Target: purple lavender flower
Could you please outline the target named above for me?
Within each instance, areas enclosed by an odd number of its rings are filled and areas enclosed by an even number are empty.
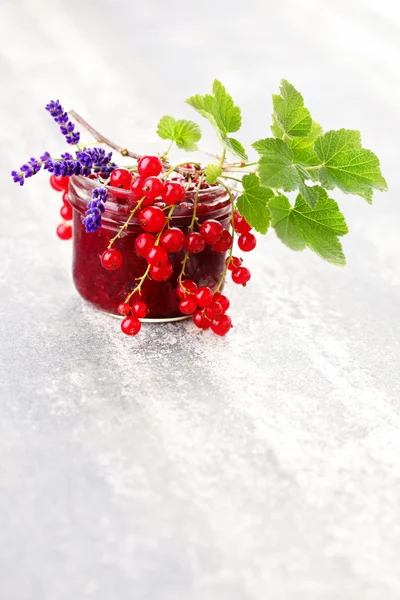
[[[96,173],[102,172],[105,176],[109,176],[111,173],[118,166],[113,162],[111,162],[112,152],[106,153],[104,149],[99,147],[95,147],[93,148],[87,148],[82,151],[76,152],[77,159],[81,161],[85,166],[92,168],[93,172]]]
[[[24,185],[25,179],[31,177],[40,171],[43,163],[41,156],[40,162],[35,157],[31,157],[29,161],[21,166],[19,171],[12,170],[11,175],[13,177],[13,181],[20,184],[21,186]],[[47,152],[43,156],[51,156]]]
[[[95,188],[92,193],[92,200],[88,203],[88,207],[86,212],[86,216],[82,221],[85,226],[86,232],[94,232],[102,226],[101,217],[105,210],[105,206],[104,205],[107,199],[107,190],[104,188]]]
[[[64,135],[66,140],[68,144],[75,144],[79,143],[80,137],[80,133],[75,131],[75,124],[70,121],[68,117],[68,113],[64,109],[58,100],[54,101],[50,101],[50,103],[46,105],[46,109],[57,123],[60,125],[60,132]]]

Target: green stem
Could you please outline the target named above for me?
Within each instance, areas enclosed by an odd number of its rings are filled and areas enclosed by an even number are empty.
[[[321,165],[307,167],[303,167],[305,170],[310,171],[319,169],[325,166],[325,164],[319,164]]]
[[[127,228],[133,217],[140,207],[145,198],[145,196],[143,196],[143,197],[138,203],[135,208],[131,211],[129,216],[127,220],[125,222],[120,228],[118,232],[110,241],[108,247],[109,250],[118,238],[120,238],[122,232],[127,229]]]
[[[223,174],[221,177],[225,179],[227,179],[232,180],[237,182],[242,183],[242,180],[241,179],[229,176],[227,176]]]
[[[226,148],[223,148],[223,150],[221,158],[219,165],[222,170],[223,167],[225,162],[226,156]]]
[[[166,151],[163,156],[164,160],[166,159],[174,143],[174,141],[171,141]]]
[[[197,218],[196,215],[198,199],[199,194],[201,185],[204,178],[204,176],[201,176],[197,185],[196,190],[193,207],[193,214],[191,222],[188,228],[189,232],[192,232]],[[185,270],[186,266],[189,256],[189,251],[185,250],[184,258],[183,258],[181,271],[178,277],[178,282],[180,285],[185,274]]]
[[[188,163],[187,159],[186,161],[173,166],[166,171],[166,172],[162,174],[162,177],[165,179],[174,171],[180,167],[184,166],[184,165],[188,164]],[[198,167],[200,167],[201,166],[197,163],[189,163],[195,165]]]

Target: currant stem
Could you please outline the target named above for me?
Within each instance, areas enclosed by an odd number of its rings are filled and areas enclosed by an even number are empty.
[[[219,166],[220,166],[222,170],[223,167],[225,162],[226,156],[226,148],[223,148],[223,152],[221,158]]]
[[[136,212],[138,211],[145,198],[145,196],[143,196],[143,197],[138,203],[135,208],[131,211],[129,216],[127,220],[125,222],[120,228],[118,232],[110,241],[108,247],[109,250],[117,239],[120,238],[121,234],[128,226]]]
[[[197,206],[200,189],[204,177],[203,174],[200,178],[196,188],[196,192],[194,200],[193,209],[193,217],[188,229],[190,233],[193,231],[195,222],[197,217],[196,216]],[[186,266],[189,256],[189,252],[185,249],[185,254],[182,262],[182,266],[180,274],[178,277],[178,283],[181,284],[182,278],[185,274],[185,270]]]
[[[224,175],[221,176],[225,179],[227,179],[232,180],[237,182],[242,183],[242,180],[238,178],[233,177]]]

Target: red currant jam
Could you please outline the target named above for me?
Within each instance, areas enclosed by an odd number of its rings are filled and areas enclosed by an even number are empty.
[[[70,177],[69,200],[73,208],[73,277],[76,288],[83,298],[100,309],[117,315],[119,306],[137,285],[137,279],[143,275],[148,265],[148,261],[135,251],[135,239],[145,231],[140,227],[137,212],[128,226],[111,247],[122,254],[122,264],[115,270],[104,269],[101,259],[112,238],[116,236],[121,226],[125,223],[137,200],[130,190],[118,189],[118,194],[109,193],[102,219],[102,227],[94,232],[87,233],[82,221],[94,188],[99,186],[97,182],[84,177]],[[157,281],[147,277],[142,285],[140,297],[134,298],[131,302],[139,300],[145,302],[148,308],[147,318],[156,319],[165,319],[183,316],[179,308],[180,299],[176,291],[186,249],[182,247],[178,252],[169,252],[168,257],[173,269],[172,276],[165,281]],[[185,279],[189,278],[201,286],[206,286],[215,289],[225,268],[226,251],[217,252],[207,244],[202,252],[190,254],[185,269]],[[217,185],[211,186],[203,182],[199,193],[197,207],[198,224],[193,231],[198,231],[204,220],[211,219],[218,221],[224,229],[228,229],[231,217],[231,206],[229,197],[225,189]],[[187,191],[184,200],[176,205],[169,227],[180,229],[186,236],[192,219],[195,190],[193,186]],[[171,206],[162,201],[153,203],[167,213]]]

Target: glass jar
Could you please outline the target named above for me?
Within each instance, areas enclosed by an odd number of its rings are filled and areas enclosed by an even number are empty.
[[[123,254],[123,264],[118,270],[112,271],[105,270],[101,264],[101,255],[107,248],[111,238],[115,236],[128,217],[132,209],[131,192],[108,187],[109,192],[102,220],[102,227],[95,232],[87,233],[82,221],[94,187],[98,187],[98,183],[88,178],[77,176],[72,176],[69,185],[69,198],[73,209],[73,280],[80,295],[97,308],[116,315],[118,306],[137,285],[137,279],[143,275],[147,266],[147,261],[135,252],[135,241],[138,235],[143,232],[139,225],[136,215],[114,243],[113,248],[117,249]],[[154,320],[169,320],[184,318],[179,309],[179,299],[176,292],[178,277],[181,271],[185,250],[168,256],[173,267],[173,275],[166,282],[159,282],[146,278],[141,289],[141,296],[149,308],[148,318]],[[207,246],[200,254],[190,254],[185,269],[185,277],[193,280],[199,285],[205,285],[214,290],[219,282],[225,267],[226,253],[218,253]],[[205,187],[199,191],[196,214],[199,224],[208,219],[218,220],[228,230],[231,217],[231,205],[229,196],[224,188],[218,185],[210,186],[203,184]],[[182,203],[176,206],[169,226],[180,228],[186,234],[192,219],[195,191],[188,191]],[[160,207],[166,206],[159,202]]]

